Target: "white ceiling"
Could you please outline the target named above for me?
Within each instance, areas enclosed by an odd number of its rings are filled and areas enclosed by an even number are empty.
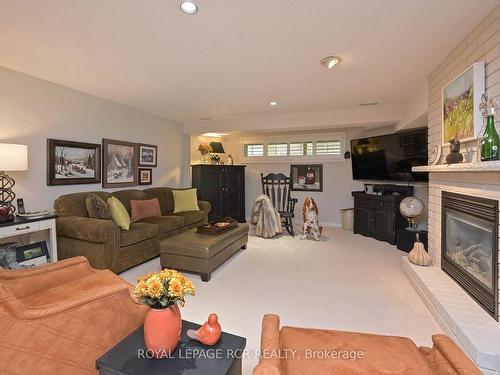
[[[333,110],[353,107],[363,102],[379,102],[383,105],[398,105],[404,102],[448,53],[499,3],[495,0],[198,0],[199,12],[191,16],[180,13],[178,0],[0,0],[0,65],[107,99],[132,106],[181,123],[193,122],[206,117],[221,119]],[[340,55],[344,61],[334,73],[319,66],[319,59],[330,54]],[[273,108],[267,106],[270,100],[277,100],[280,106]]]

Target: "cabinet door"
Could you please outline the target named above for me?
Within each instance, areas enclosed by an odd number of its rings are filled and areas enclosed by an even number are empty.
[[[355,207],[354,217],[354,221],[355,231],[364,234],[369,234],[372,230],[372,223],[373,219],[372,214],[372,210],[367,208],[361,207]]]
[[[206,172],[205,177],[202,182],[204,186],[202,190],[203,190],[203,196],[200,198],[211,203],[212,206],[209,215],[209,220],[216,220],[224,217],[224,192],[221,186],[224,178],[224,174],[218,169],[213,168],[209,168]]]
[[[227,172],[227,184],[225,190],[225,202],[226,206],[225,209],[227,216],[229,216],[239,220],[239,219],[244,218],[243,206],[244,198],[244,180],[242,171],[238,169],[229,168]]]
[[[388,212],[379,210],[375,210],[375,230],[379,235],[391,237],[395,236],[394,223],[394,215],[392,212]]]

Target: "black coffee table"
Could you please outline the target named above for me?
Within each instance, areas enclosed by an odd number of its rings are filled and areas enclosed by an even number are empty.
[[[176,375],[186,374],[193,375],[242,375],[242,358],[245,354],[246,339],[241,337],[223,332],[220,340],[216,345],[209,347],[190,339],[186,333],[188,329],[198,329],[200,325],[183,320],[183,325],[181,339],[177,348],[170,358],[159,359],[147,358],[143,334],[143,327],[139,328],[102,356],[95,362],[100,375],[165,375],[169,374]]]

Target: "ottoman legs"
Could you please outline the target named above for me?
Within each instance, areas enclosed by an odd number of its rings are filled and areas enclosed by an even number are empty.
[[[200,276],[202,281],[204,282],[208,282],[211,278],[211,273],[201,273]]]

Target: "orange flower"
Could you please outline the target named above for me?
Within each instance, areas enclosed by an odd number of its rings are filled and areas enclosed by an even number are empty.
[[[169,283],[169,286],[168,291],[171,297],[182,297],[184,293],[183,292],[183,287],[180,281],[176,279],[171,279]]]
[[[147,291],[147,287],[145,281],[139,281],[134,290],[134,294],[139,297],[141,297],[145,295]]]
[[[148,279],[146,283],[147,287],[147,293],[150,297],[155,298],[160,298],[164,291],[164,287],[163,284],[158,276],[153,276],[149,279]]]

